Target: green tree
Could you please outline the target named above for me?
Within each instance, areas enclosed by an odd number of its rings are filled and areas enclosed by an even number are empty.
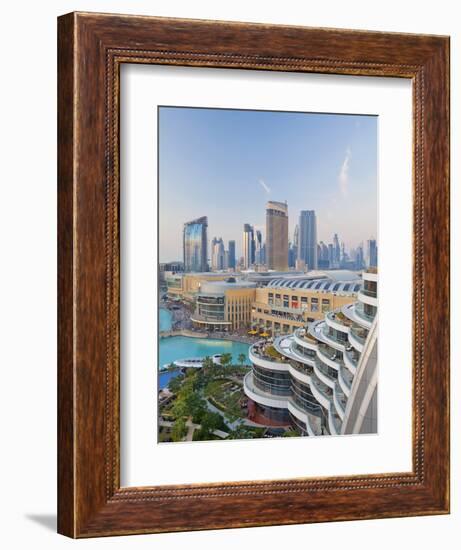
[[[202,416],[201,422],[202,428],[211,432],[217,429],[222,429],[226,427],[223,421],[222,416],[218,413],[208,411]]]
[[[173,442],[178,442],[183,440],[187,433],[187,428],[185,420],[182,418],[178,418],[173,425],[172,429],[171,436]]]
[[[240,353],[238,356],[238,360],[241,366],[243,366],[243,365],[246,360],[246,355],[244,353]]]
[[[232,439],[250,439],[254,438],[254,435],[252,431],[245,426],[243,425],[238,425],[230,434],[229,438]]]
[[[221,357],[221,365],[226,366],[227,366],[231,363],[232,359],[232,355],[229,353],[223,353]]]
[[[214,364],[212,358],[208,356],[206,356],[203,360],[202,364],[205,369],[208,369],[213,368]]]
[[[168,384],[168,389],[169,387],[170,391],[176,394],[180,391],[184,378],[183,374],[175,377],[171,378]]]
[[[207,411],[202,417],[201,422],[201,428],[195,431],[194,436],[194,440],[208,440],[213,439],[213,431],[219,429],[227,432],[226,426],[220,414]]]
[[[191,388],[188,387],[182,388],[172,407],[171,412],[176,418],[192,416],[195,421],[199,421],[201,417],[206,410],[206,406],[205,402],[196,391]]]

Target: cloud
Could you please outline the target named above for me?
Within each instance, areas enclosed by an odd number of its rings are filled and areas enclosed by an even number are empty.
[[[270,194],[271,190],[268,186],[264,181],[263,179],[259,179],[258,181],[261,186],[267,194]]]
[[[338,179],[339,181],[339,185],[340,191],[343,197],[345,197],[348,195],[349,175],[349,167],[351,156],[351,151],[349,146],[346,151],[345,157],[341,166]]]

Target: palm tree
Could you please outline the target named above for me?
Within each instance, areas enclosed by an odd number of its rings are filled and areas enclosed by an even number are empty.
[[[238,356],[238,360],[241,366],[243,366],[244,363],[246,359],[246,355],[244,353],[240,353]]]
[[[212,358],[208,356],[207,356],[203,359],[202,364],[204,368],[210,368],[214,366],[214,364]]]
[[[232,355],[229,353],[225,353],[223,354],[222,354],[220,362],[222,366],[227,366],[231,363],[232,359]]]

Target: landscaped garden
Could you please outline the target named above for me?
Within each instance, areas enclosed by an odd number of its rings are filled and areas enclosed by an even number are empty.
[[[221,357],[221,365],[214,364],[210,358],[205,358],[203,368],[189,369],[169,381],[169,390],[173,393],[173,398],[163,405],[159,405],[159,442],[168,441],[234,439],[243,439],[263,437],[267,429],[248,425],[243,422],[247,414],[246,405],[247,399],[243,390],[243,377],[249,372],[249,367],[243,365],[246,356],[238,357],[240,365],[231,365],[232,356],[225,354]]]

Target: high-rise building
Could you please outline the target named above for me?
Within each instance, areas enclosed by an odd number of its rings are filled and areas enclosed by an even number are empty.
[[[280,271],[286,271],[288,268],[288,208],[286,203],[269,201],[266,206],[266,263],[268,268]]]
[[[329,249],[327,245],[322,241],[321,240],[318,246],[318,268],[321,269],[330,269]]]
[[[260,230],[256,230],[255,241],[255,264],[260,265],[264,264],[263,257],[263,253],[262,234]]]
[[[207,252],[207,230],[208,224],[207,217],[205,216],[185,223],[183,230],[183,254],[184,270],[187,272],[204,272],[208,271]]]
[[[361,270],[364,266],[364,257],[363,246],[361,243],[357,248],[355,252],[355,257],[356,269]]]
[[[369,267],[377,267],[378,263],[378,251],[377,244],[375,239],[371,239],[367,241],[366,258],[366,266]]]
[[[315,211],[311,210],[300,211],[299,226],[299,246],[298,257],[305,262],[309,270],[318,269],[317,244],[317,227]]]
[[[288,264],[289,268],[294,268],[296,263],[296,257],[295,248],[292,243],[289,243],[288,254]]]
[[[338,236],[335,232],[333,239],[333,263],[332,267],[335,268],[339,268],[341,256],[339,240]]]
[[[330,268],[333,268],[334,266],[334,248],[332,243],[329,243],[328,246],[328,256]]]
[[[298,260],[299,242],[299,226],[297,223],[294,230],[293,239],[293,246],[295,257],[295,262],[297,258]]]
[[[254,232],[254,228],[249,224],[244,224],[243,237],[243,257],[244,261],[243,268],[247,269],[254,264],[255,260],[255,253]]]
[[[225,253],[224,244],[222,238],[217,239],[216,236],[212,241],[211,262],[211,266],[213,271],[223,270],[225,267]]]
[[[232,269],[235,269],[236,265],[235,246],[235,240],[231,240],[229,241],[228,250],[228,267]]]

